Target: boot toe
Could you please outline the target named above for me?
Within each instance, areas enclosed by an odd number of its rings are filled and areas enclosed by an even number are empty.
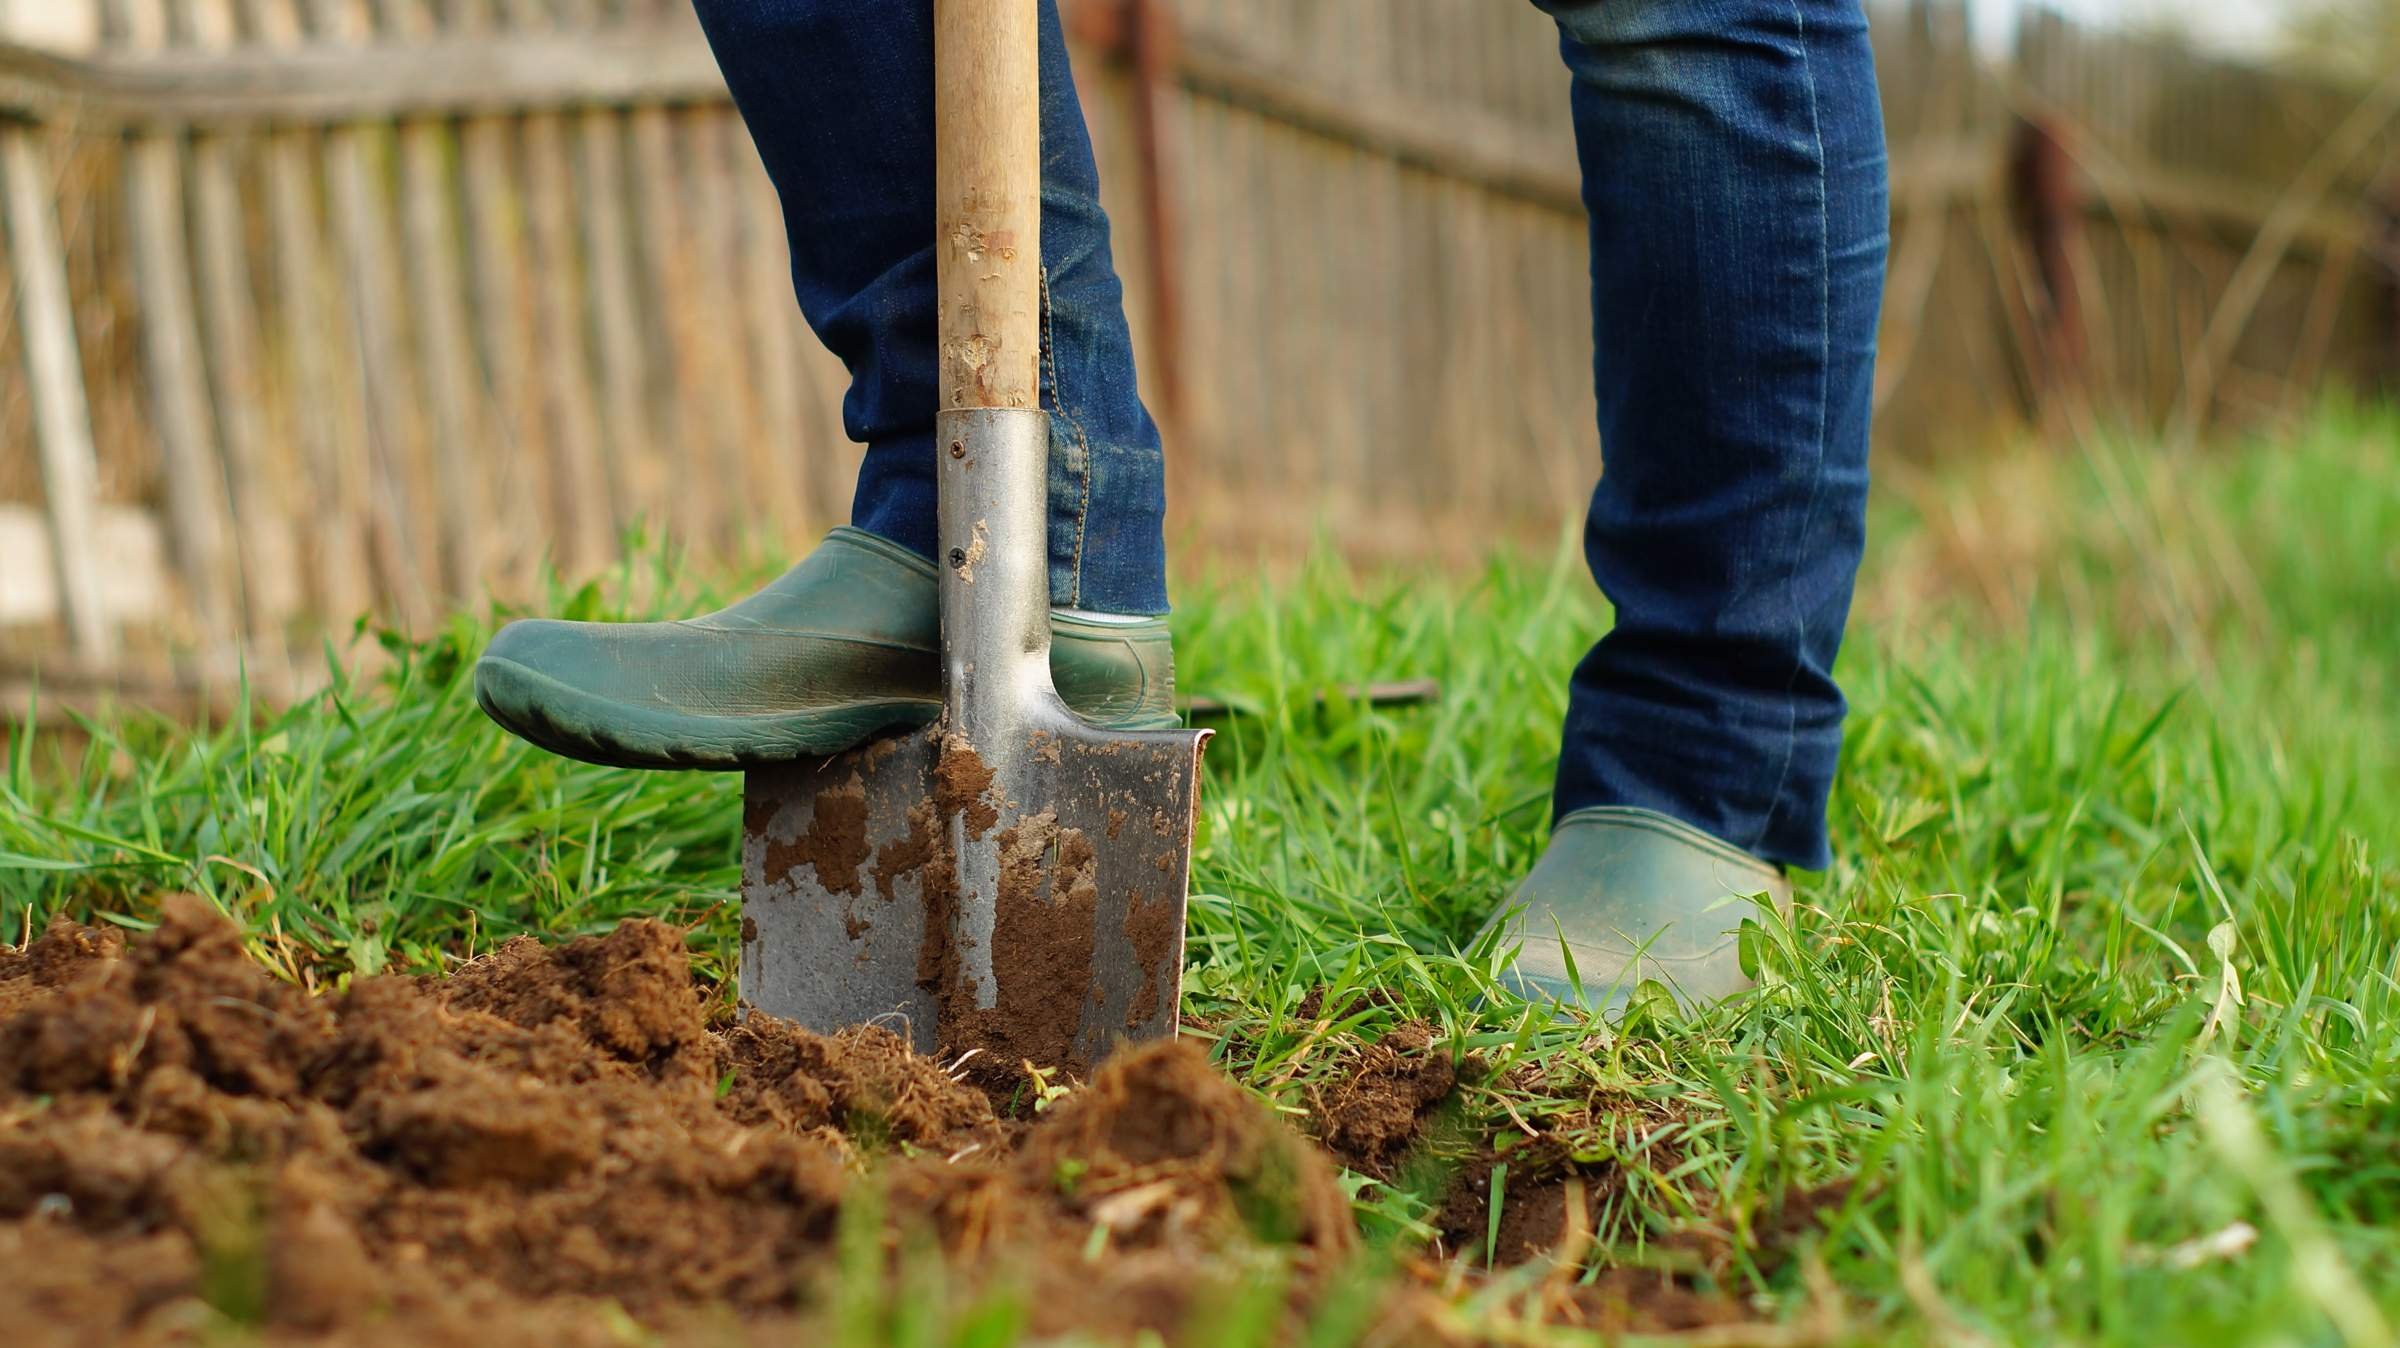
[[[506,624],[490,641],[478,662],[477,679],[480,687],[487,669],[513,669],[555,676],[557,669],[572,663],[569,654],[575,644],[575,630],[587,624],[550,619],[523,619]]]
[[[1720,1001],[1752,986],[1740,967],[1738,934],[1728,934],[1712,948],[1669,958],[1626,940],[1590,942],[1561,937],[1554,931],[1520,929],[1509,933],[1507,940],[1523,939],[1516,959],[1497,980],[1523,1000],[1552,1002],[1610,1016],[1623,1011],[1645,984],[1657,984],[1688,1008]],[[1745,919],[1729,906],[1724,921],[1735,930]],[[1670,929],[1651,933],[1655,944],[1673,934]]]
[[[550,751],[587,761],[615,763],[627,755],[612,727],[623,727],[633,709],[612,690],[596,686],[593,676],[605,671],[605,663],[595,658],[593,625],[545,619],[529,619],[508,624],[491,641],[473,669],[476,701],[493,720],[512,733]]]
[[[476,663],[475,682],[478,699],[487,706],[528,711],[539,709],[567,695],[612,698],[615,690],[602,686],[606,665],[599,657],[600,625],[548,619],[528,619],[510,623],[494,636]]]
[[[1719,1001],[1751,986],[1740,964],[1740,928],[1754,916],[1759,895],[1788,910],[1791,887],[1780,871],[1692,827],[1657,812],[1626,807],[1602,807],[1574,812],[1560,821],[1544,854],[1500,915],[1487,924],[1518,952],[1499,980],[1518,996],[1615,1013],[1647,982],[1659,982],[1688,1007]]]

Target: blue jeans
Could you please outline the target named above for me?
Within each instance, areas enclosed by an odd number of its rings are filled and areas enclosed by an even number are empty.
[[[851,372],[843,409],[846,434],[867,446],[853,502],[852,524],[932,557],[936,549],[934,418],[937,410],[932,0],[695,0],[702,26],[783,203],[798,298],[812,329]],[[1093,152],[1072,79],[1054,0],[1042,0],[1041,89],[1045,295],[1043,399],[1052,416],[1050,563],[1056,604],[1126,614],[1166,613],[1163,460],[1159,432],[1136,392],[1132,351]]]
[[[1599,427],[1607,464],[1586,518],[1585,553],[1617,618],[1573,674],[1553,804],[1558,814],[1601,803],[1656,808],[1774,862],[1819,869],[1830,861],[1824,820],[1846,706],[1832,675],[1862,548],[1874,342],[1886,244],[1886,162],[1873,67],[1860,0],[1537,0],[1561,30],[1589,214]],[[868,448],[852,517],[857,525],[932,555],[935,398],[930,0],[695,0],[705,28],[786,208],[800,301],[814,329],[852,370],[845,425]],[[1051,559],[1055,602],[1123,613],[1164,613],[1163,468],[1157,431],[1140,402],[1095,170],[1053,3],[1043,0],[1044,234],[1049,334],[1044,393],[1053,413]]]

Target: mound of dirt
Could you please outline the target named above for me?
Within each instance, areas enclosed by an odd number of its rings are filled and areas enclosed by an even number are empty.
[[[1387,1179],[1424,1145],[1460,1078],[1425,1026],[1387,1032],[1308,1095],[1307,1141],[1185,1043],[1123,1051],[1075,1090],[1017,1071],[1000,1094],[1029,1117],[995,1115],[995,1062],[942,1065],[877,1027],[821,1036],[762,1015],[712,1027],[678,930],[648,921],[551,948],[522,937],[443,979],[364,979],[339,996],[313,997],[271,976],[246,954],[239,930],[200,899],[168,899],[155,932],[137,940],[60,921],[23,950],[0,949],[0,1270],[0,1321],[12,1346],[226,1342],[426,1348],[494,1342],[780,1344],[821,1337],[830,1322],[1007,1292],[1029,1334],[1081,1331],[1107,1341],[1201,1330],[1264,1276],[1299,1314],[1340,1278],[1358,1240],[1335,1165]],[[1527,1303],[1532,1318],[1606,1329],[1670,1329],[1736,1318],[1733,1304],[1649,1272],[1582,1280],[1550,1252],[1590,1230],[1576,1166],[1557,1145],[1515,1149],[1497,1242],[1487,1229],[1496,1151],[1476,1142],[1447,1204],[1430,1216],[1443,1250],[1556,1263]],[[1469,1271],[1419,1263],[1392,1282],[1375,1314],[1376,1336],[1398,1343],[1456,1339],[1449,1310]],[[857,1293],[881,1275],[886,1306],[860,1311]]]
[[[1027,1288],[1030,1329],[1176,1333],[1254,1250],[1279,1250],[1299,1296],[1353,1244],[1350,1216],[1329,1163],[1185,1045],[1126,1052],[1030,1126],[997,1120],[986,1097],[877,1027],[823,1037],[759,1015],[721,1033],[708,1027],[678,931],[649,921],[551,949],[521,938],[444,980],[377,978],[321,1000],[273,979],[244,953],[238,930],[200,900],[174,899],[143,941],[59,923],[22,952],[0,953],[0,1268],[0,1322],[26,1331],[16,1343],[171,1342],[231,1320],[274,1342],[620,1341],[625,1313],[676,1341],[787,1338],[821,1315],[848,1204],[870,1194],[894,1268],[904,1247],[939,1260],[962,1295],[984,1281]]]

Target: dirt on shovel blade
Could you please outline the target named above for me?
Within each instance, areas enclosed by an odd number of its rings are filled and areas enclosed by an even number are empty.
[[[933,1295],[961,1309],[1003,1294],[1027,1334],[1182,1335],[1271,1266],[1296,1317],[1339,1283],[1357,1242],[1332,1161],[1184,1044],[1129,1050],[1028,1123],[998,1119],[988,1097],[877,1027],[822,1037],[763,1016],[712,1029],[677,929],[647,921],[550,949],[521,937],[445,979],[373,978],[321,999],[275,979],[246,955],[238,930],[199,899],[169,899],[157,931],[135,940],[61,921],[22,951],[0,950],[0,1337],[13,1346],[222,1342],[440,1344],[800,1343],[821,1332],[861,1284],[910,1287],[931,1266]],[[1404,1342],[1443,1337],[1404,1291],[1392,1292],[1371,1319]],[[1392,1119],[1342,1139],[1376,1151]]]

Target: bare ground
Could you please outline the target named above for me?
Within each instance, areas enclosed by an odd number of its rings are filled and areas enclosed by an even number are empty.
[[[520,938],[444,979],[372,978],[335,997],[314,997],[275,979],[246,955],[237,928],[198,899],[174,899],[144,940],[61,922],[21,951],[0,951],[0,1269],[0,1318],[24,1345],[182,1342],[240,1324],[270,1343],[442,1345],[522,1340],[617,1345],[629,1318],[671,1343],[784,1341],[825,1321],[845,1279],[857,1283],[863,1220],[868,1280],[938,1264],[941,1295],[960,1307],[991,1289],[1014,1289],[1028,1331],[1180,1335],[1263,1268],[1284,1279],[1289,1316],[1305,1317],[1357,1258],[1358,1240],[1335,1167],[1388,1175],[1457,1087],[1456,1069],[1417,1029],[1368,1048],[1311,1101],[1307,1141],[1183,1043],[1128,1051],[1029,1120],[999,1118],[988,1095],[876,1027],[824,1037],[763,1016],[712,1027],[677,930],[647,920],[553,948]],[[1541,1299],[1541,1314],[1604,1328],[1677,1329],[1739,1318],[1739,1307],[1650,1272],[1579,1282],[1563,1276]],[[1535,1168],[1527,1150],[1502,1234],[1502,1263],[1539,1257],[1579,1237],[1594,1190],[1563,1161]],[[1441,1308],[1464,1271],[1418,1258],[1381,1292],[1369,1321],[1386,1342],[1456,1340],[1459,1324]],[[1471,1163],[1438,1224],[1468,1248],[1486,1216]]]

